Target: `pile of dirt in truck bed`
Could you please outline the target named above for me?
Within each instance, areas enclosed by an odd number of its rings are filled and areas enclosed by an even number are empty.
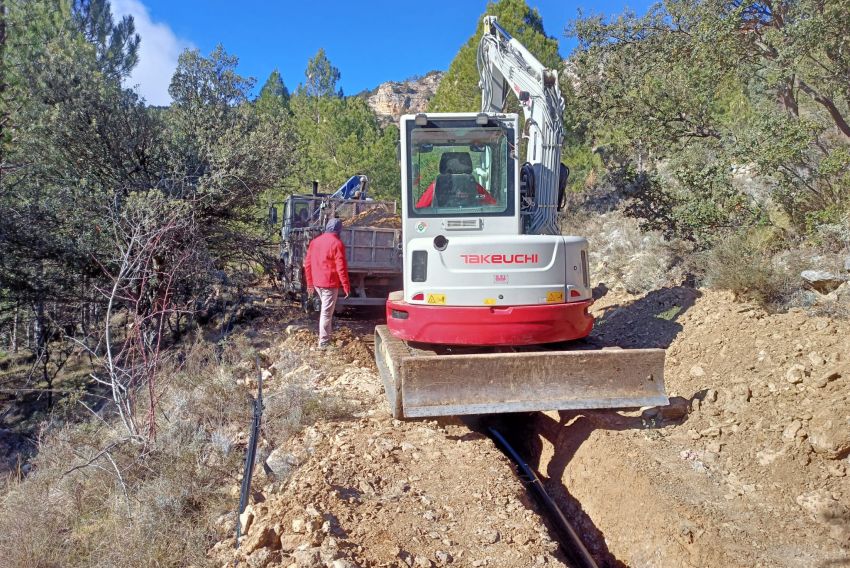
[[[392,212],[391,208],[383,204],[376,204],[375,206],[347,219],[343,220],[343,227],[371,227],[401,229],[402,226],[399,214]]]

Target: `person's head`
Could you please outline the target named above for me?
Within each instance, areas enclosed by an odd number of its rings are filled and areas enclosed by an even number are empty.
[[[336,218],[331,218],[327,223],[325,229],[325,233],[334,233],[338,235],[341,233],[342,227],[342,223],[340,219]]]

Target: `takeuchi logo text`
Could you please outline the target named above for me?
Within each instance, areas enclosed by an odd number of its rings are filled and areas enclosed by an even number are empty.
[[[464,254],[459,255],[465,264],[532,264],[537,263],[539,259],[538,254]]]

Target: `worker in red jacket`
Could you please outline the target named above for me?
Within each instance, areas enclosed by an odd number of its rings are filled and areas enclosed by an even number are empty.
[[[304,265],[308,297],[312,297],[314,290],[318,292],[321,300],[321,313],[319,327],[319,348],[329,347],[332,330],[333,317],[340,287],[344,290],[346,299],[350,294],[350,286],[346,258],[345,247],[340,238],[342,223],[340,219],[334,218],[328,221],[324,233],[311,241],[308,247]]]

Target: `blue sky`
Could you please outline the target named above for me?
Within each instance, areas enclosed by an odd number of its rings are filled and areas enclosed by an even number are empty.
[[[198,48],[206,55],[219,43],[240,59],[239,70],[243,75],[255,77],[261,86],[273,69],[278,68],[291,91],[301,82],[307,61],[322,46],[342,75],[341,85],[346,94],[354,94],[389,80],[400,80],[435,69],[446,70],[459,47],[474,33],[477,20],[486,7],[487,0],[427,0],[416,2],[381,0],[360,1],[328,0],[275,1],[245,0],[239,3],[221,0],[112,0],[114,14],[133,14],[142,40],[139,65],[129,80],[151,104],[168,104],[167,88],[179,54],[184,48]],[[574,44],[564,37],[564,27],[579,12],[613,14],[628,8],[641,12],[652,3],[647,0],[598,0],[592,3],[580,0],[526,0],[542,14],[546,32],[560,41],[562,55],[568,55]]]

